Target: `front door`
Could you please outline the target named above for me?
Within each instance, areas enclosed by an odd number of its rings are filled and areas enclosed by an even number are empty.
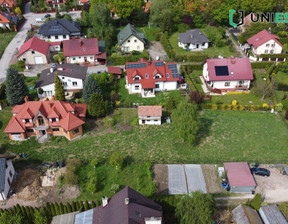
[[[46,134],[46,130],[41,130],[41,132],[42,136]]]
[[[87,57],[84,57],[84,61],[87,62]]]
[[[142,120],[142,124],[145,124],[145,120]]]

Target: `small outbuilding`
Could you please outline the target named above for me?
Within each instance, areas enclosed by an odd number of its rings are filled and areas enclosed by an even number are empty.
[[[241,192],[252,193],[256,186],[256,183],[253,176],[250,171],[250,168],[247,162],[232,162],[230,163],[224,163],[224,167],[227,175],[230,186],[230,191],[233,192]]]
[[[263,223],[257,211],[249,206],[243,205],[242,204],[238,206],[232,211],[234,221],[238,224],[263,224]]]
[[[6,156],[0,156],[0,201],[6,200],[9,194],[11,187],[11,185],[14,179],[15,175],[15,170],[11,160],[15,158],[15,156],[5,157]]]
[[[269,205],[261,206],[259,212],[259,213],[261,217],[264,222],[264,224],[288,224],[288,223],[281,211],[279,209],[277,205],[273,204],[274,205]]]
[[[161,125],[162,110],[162,106],[139,106],[138,108],[138,112],[139,124],[141,125],[145,124],[152,125]]]

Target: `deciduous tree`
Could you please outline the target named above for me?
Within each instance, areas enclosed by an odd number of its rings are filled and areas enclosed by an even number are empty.
[[[119,17],[124,19],[131,16],[133,12],[134,11],[143,7],[145,4],[143,0],[112,0],[111,3],[112,6],[115,10],[115,12]]]
[[[23,103],[24,101],[24,97],[28,95],[28,89],[23,78],[19,75],[18,71],[14,68],[10,67],[7,71],[6,84],[6,90],[5,88],[6,96],[7,100],[10,105],[14,105]]]

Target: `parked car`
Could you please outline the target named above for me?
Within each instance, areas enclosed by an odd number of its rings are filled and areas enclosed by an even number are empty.
[[[263,176],[267,177],[270,176],[270,171],[268,169],[256,167],[257,168],[251,168],[250,170],[252,174]]]
[[[52,16],[49,14],[47,14],[43,17],[46,18],[50,18]]]
[[[36,18],[36,22],[39,23],[44,23],[45,22],[45,18]]]

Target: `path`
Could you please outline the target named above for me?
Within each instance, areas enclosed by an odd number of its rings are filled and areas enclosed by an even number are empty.
[[[229,32],[226,30],[226,37],[227,35],[230,40],[231,40],[236,52],[238,52],[241,56],[242,58],[246,58],[247,56],[242,50],[240,46],[235,43],[235,41]]]

